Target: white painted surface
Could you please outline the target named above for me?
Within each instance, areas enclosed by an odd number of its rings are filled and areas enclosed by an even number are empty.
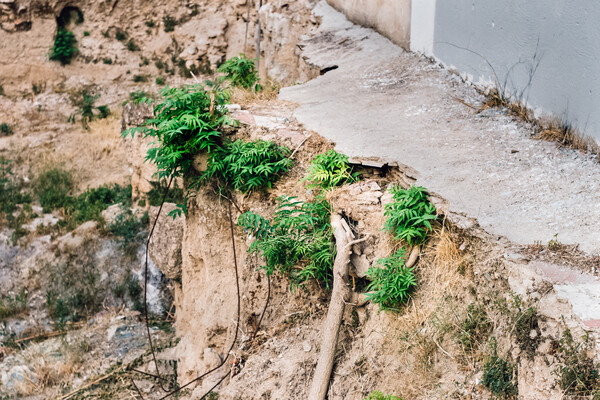
[[[434,46],[435,20],[436,4],[436,0],[413,0],[412,5],[411,21],[410,44],[410,51],[421,53],[428,56],[433,56]]]

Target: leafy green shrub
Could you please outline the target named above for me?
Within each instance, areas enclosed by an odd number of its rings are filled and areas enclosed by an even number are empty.
[[[150,28],[156,27],[155,26],[155,22],[150,20],[151,21],[145,21],[145,25]]]
[[[66,206],[70,200],[69,196],[74,187],[72,176],[68,171],[58,168],[51,168],[40,173],[34,183],[34,192],[37,196],[41,205],[44,209],[44,212],[49,212],[53,209],[61,208]]]
[[[223,91],[214,91],[214,104],[211,100],[211,93],[205,90],[201,84],[186,86],[182,88],[165,88],[159,91],[164,100],[154,106],[154,113],[155,117],[146,121],[143,126],[131,128],[123,132],[122,136],[141,134],[145,136],[154,138],[157,145],[149,150],[146,159],[157,165],[159,179],[167,178],[172,175],[182,176],[190,171],[194,157],[202,151],[210,151],[217,146],[217,140],[220,136],[219,129],[225,124],[232,122],[226,115],[226,110],[223,106],[229,97]],[[145,97],[137,101],[149,104],[153,103],[152,99]]]
[[[127,32],[123,31],[119,29],[118,28],[115,34],[115,38],[119,41],[123,41],[127,39],[128,37],[128,36]]]
[[[145,82],[147,82],[148,78],[146,75],[134,75],[133,77],[133,81],[136,83]]]
[[[5,122],[1,122],[3,123],[0,123],[0,136],[9,136],[13,134],[14,132],[13,126]]]
[[[258,253],[265,261],[266,265],[262,267],[269,276],[276,271],[290,278],[292,286],[302,285],[313,278],[328,288],[332,279],[332,268],[336,253],[335,247],[332,241],[332,230],[329,219],[331,211],[329,205],[325,200],[319,199],[315,202],[301,202],[292,197],[279,197],[278,202],[278,207],[271,222],[256,214],[250,212],[242,214],[238,220],[238,225],[244,227],[247,232],[255,236],[256,240],[252,243],[248,251],[252,253]]]
[[[105,58],[102,59],[102,60],[104,64],[110,65],[114,62],[113,61],[111,58],[107,57]]]
[[[372,302],[379,305],[382,310],[397,310],[401,305],[407,301],[411,292],[417,284],[413,269],[405,267],[405,250],[401,248],[388,257],[378,260],[376,264],[382,267],[375,266],[370,268],[367,272],[367,276],[371,281],[367,288],[367,298]]]
[[[258,73],[255,68],[255,61],[247,58],[244,54],[240,54],[238,57],[234,57],[228,60],[220,66],[219,65],[218,71],[225,74],[224,79],[229,80],[233,86],[248,89],[253,88],[256,84],[256,90],[260,90],[259,79]]]
[[[567,327],[558,343],[558,352],[562,359],[562,365],[556,369],[560,388],[569,395],[590,397],[595,400],[600,399],[600,365],[590,358],[587,353],[593,345],[593,342],[589,336],[585,335],[583,343],[578,343],[573,337],[571,332]]]
[[[164,77],[160,76],[158,76],[157,78],[156,76],[155,83],[158,85],[164,85],[166,81]]]
[[[84,37],[86,37],[90,36],[90,32],[88,31],[84,31],[83,34]]]
[[[14,295],[5,295],[0,298],[0,321],[4,321],[8,318],[16,316],[26,311],[28,307],[28,296],[23,288],[19,293]]]
[[[136,102],[141,101],[144,99],[148,99],[152,96],[150,94],[144,91],[135,91],[129,93],[129,100],[132,101]]]
[[[140,217],[136,215],[128,208],[126,208],[117,216],[114,222],[109,225],[109,230],[117,240],[122,249],[129,255],[133,256],[143,237],[143,231],[149,223],[149,217],[147,213],[145,213]]]
[[[493,326],[483,305],[473,303],[468,306],[466,315],[461,324],[460,342],[466,351],[473,351],[491,332]]]
[[[391,395],[384,395],[382,392],[378,391],[374,391],[369,394],[368,398],[364,399],[367,400],[403,400],[399,397],[398,397]]]
[[[103,119],[109,116],[111,112],[108,106],[106,105],[100,105],[102,106],[98,106],[97,109],[101,115],[97,116],[101,119]]]
[[[140,48],[135,42],[133,39],[130,39],[127,43],[127,48],[128,50],[133,52],[141,50],[140,49]]]
[[[69,64],[72,59],[78,52],[77,41],[73,33],[59,26],[57,33],[55,37],[53,48],[51,49],[50,60],[54,60],[59,61],[63,65]]]
[[[436,219],[436,211],[434,206],[428,201],[426,188],[418,186],[414,186],[407,190],[402,189],[400,186],[393,186],[390,190],[393,196],[393,202],[386,205],[384,214],[387,218],[383,229],[393,234],[399,240],[404,240],[410,245],[417,245],[422,243],[426,240],[427,232],[432,230],[431,221]]]
[[[101,213],[111,205],[117,204],[121,204],[125,206],[131,206],[131,202],[132,190],[131,185],[125,186],[115,184],[111,187],[110,185],[89,189],[78,196],[69,198],[65,207],[65,211],[68,218],[75,224],[79,224],[91,220],[103,223],[104,221]]]
[[[303,180],[312,182],[311,186],[316,187],[320,187],[327,190],[337,186],[358,181],[359,173],[353,173],[348,161],[348,157],[333,150],[330,150],[325,153],[316,156],[311,162],[307,172],[307,176]]]
[[[497,396],[504,398],[515,398],[518,394],[518,388],[514,383],[514,374],[515,376],[514,366],[509,362],[499,357],[494,350],[494,353],[484,365],[482,384]]]
[[[163,17],[164,31],[167,32],[173,32],[175,27],[178,23],[176,19],[168,15]]]
[[[31,202],[30,195],[22,193],[21,186],[18,181],[15,180],[10,163],[10,161],[0,156],[0,215],[5,214],[9,221],[18,204],[27,204]]]
[[[278,146],[271,142],[262,140],[250,142],[246,142],[242,140],[238,140],[232,143],[227,143],[222,147],[218,147],[211,151],[207,170],[201,178],[202,181],[215,177],[226,185],[245,193],[261,188],[268,187],[292,166],[292,162],[287,156],[290,150],[286,147]]]
[[[167,185],[167,183],[164,179],[160,181],[150,181],[152,188],[147,194],[148,200],[150,206],[160,206],[164,196]],[[184,200],[184,196],[183,189],[179,187],[176,180],[165,197],[165,202],[173,203],[178,204],[182,204]]]

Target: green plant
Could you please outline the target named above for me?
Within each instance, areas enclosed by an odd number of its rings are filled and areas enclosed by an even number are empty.
[[[88,31],[84,31],[83,34],[84,37],[90,36],[90,32]]]
[[[59,61],[63,65],[69,64],[73,57],[75,57],[78,52],[77,41],[73,33],[61,27],[59,27],[57,31],[52,50],[51,48],[50,60],[55,60]]]
[[[245,54],[241,54],[237,57],[234,57],[228,60],[220,66],[219,65],[218,71],[225,74],[224,79],[229,80],[233,86],[248,89],[255,87],[256,91],[261,90],[259,82],[259,77],[255,67],[255,60],[246,58]]]
[[[130,39],[127,43],[127,48],[128,50],[133,52],[141,50],[140,49],[140,48],[135,42],[133,39]]]
[[[168,183],[164,180],[159,181],[150,181],[152,188],[147,194],[148,200],[150,206],[160,206],[164,196],[166,189]],[[173,203],[178,204],[182,204],[184,200],[184,194],[183,189],[179,187],[176,180],[173,185],[168,192],[166,197],[164,198],[165,202]]]
[[[358,181],[359,173],[353,173],[348,161],[348,157],[333,150],[330,150],[325,153],[316,156],[311,162],[307,171],[307,176],[302,180],[310,181],[312,187],[320,187],[327,190],[337,186]]]
[[[137,133],[154,139],[155,146],[148,150],[146,159],[154,163],[157,167],[157,176],[159,180],[169,178],[173,176],[184,176],[190,172],[195,156],[202,152],[209,152],[218,146],[218,140],[221,134],[219,130],[226,124],[233,124],[232,120],[226,116],[227,111],[224,106],[229,98],[227,94],[213,86],[209,92],[202,84],[186,86],[182,88],[172,88],[166,87],[159,92],[163,100],[154,106],[154,118],[146,120],[142,126],[128,129],[122,133],[123,138],[129,135],[133,136]],[[153,99],[143,98],[139,102],[151,104]],[[181,204],[178,213],[185,212],[185,204]]]
[[[145,25],[150,28],[156,27],[155,26],[155,22],[150,20],[151,21],[145,21]]]
[[[123,41],[127,39],[128,37],[128,36],[127,32],[123,31],[119,29],[118,28],[115,34],[115,38],[119,41]]]
[[[148,224],[149,220],[148,214],[146,212],[140,217],[134,214],[129,208],[122,209],[122,211],[109,226],[109,230],[117,240],[123,250],[125,250],[128,255],[133,255],[143,237],[142,232]]]
[[[0,155],[0,215],[4,214],[9,221],[9,223],[13,213],[16,209],[18,204],[27,204],[31,202],[31,199],[29,195],[22,192],[22,188],[19,182],[14,177],[11,166],[11,162]]]
[[[146,75],[134,75],[133,77],[133,81],[137,83],[142,82],[147,82],[148,78]]]
[[[135,91],[129,93],[129,99],[130,101],[139,102],[144,99],[148,99],[152,96],[148,93],[143,91]]]
[[[176,19],[168,15],[163,17],[164,31],[167,32],[173,32],[175,27],[178,23]]]
[[[76,197],[69,197],[65,209],[67,223],[71,222],[71,226],[82,223],[86,221],[93,220],[100,223],[104,223],[101,213],[111,205],[117,204],[121,204],[126,207],[131,206],[132,202],[131,198],[132,194],[132,190],[131,185],[125,186],[120,186],[116,184],[110,186],[103,186],[96,188],[89,189]]]
[[[384,214],[387,218],[384,225],[384,230],[390,232],[399,240],[404,240],[410,245],[417,245],[423,243],[426,239],[428,232],[432,230],[431,222],[437,218],[435,207],[428,200],[428,195],[425,188],[418,186],[414,186],[407,190],[402,189],[399,185],[390,188],[394,201],[386,205]]]
[[[493,326],[483,305],[473,303],[468,306],[465,317],[461,324],[459,340],[466,352],[474,350],[491,333]]]
[[[33,82],[32,85],[32,92],[36,95],[41,93],[45,90],[46,86],[47,85],[43,82]]]
[[[13,134],[14,132],[13,126],[5,122],[1,122],[3,123],[0,123],[0,136],[9,136]]]
[[[600,399],[600,365],[590,358],[587,353],[593,345],[593,343],[588,335],[584,336],[583,343],[579,343],[574,339],[570,330],[566,327],[561,338],[558,342],[558,352],[562,359],[562,366],[558,367],[555,371],[558,375],[560,388],[567,394],[579,396],[590,396],[595,400]]]
[[[160,76],[158,76],[157,78],[156,76],[155,83],[158,85],[164,85],[166,81],[164,77]]]
[[[21,314],[27,310],[28,306],[28,297],[24,289],[21,289],[21,291],[14,295],[5,295],[0,298],[0,321],[3,321],[7,319]]]
[[[103,63],[109,65],[110,65],[114,62],[113,61],[111,58],[107,57],[106,57],[102,59]]]
[[[515,374],[514,366],[509,362],[497,356],[495,345],[494,346],[494,354],[488,359],[484,365],[482,383],[488,389],[497,396],[504,398],[516,399],[518,394],[518,387],[514,384]]]
[[[329,220],[331,211],[329,204],[325,200],[319,199],[314,202],[301,202],[292,197],[278,197],[278,206],[272,221],[268,221],[256,214],[250,212],[241,215],[237,222],[249,233],[255,236],[256,240],[252,243],[248,251],[262,256],[266,264],[263,268],[269,276],[276,271],[290,278],[292,286],[301,285],[312,279],[329,287],[332,277],[332,267],[336,252],[335,247],[332,242],[332,230]]]
[[[34,192],[37,196],[41,205],[44,209],[44,212],[49,212],[54,209],[65,207],[69,201],[69,196],[74,187],[72,176],[68,171],[58,168],[52,168],[41,172],[36,179],[34,183]]]
[[[405,250],[401,248],[388,257],[378,260],[376,265],[382,265],[371,267],[367,272],[367,276],[371,281],[367,288],[367,298],[372,302],[379,305],[380,309],[387,310],[398,310],[401,305],[407,301],[411,292],[417,284],[413,269],[405,267]]]
[[[103,119],[109,116],[111,112],[108,106],[106,105],[100,105],[102,106],[98,106],[97,109],[99,112],[100,113],[99,118],[102,119]]]
[[[286,147],[276,145],[272,142],[259,140],[259,141],[248,142],[238,140],[232,143],[228,143],[211,151],[207,170],[199,180],[203,181],[215,177],[224,184],[245,193],[266,187],[270,188],[277,179],[291,167],[292,161],[287,157],[291,151]]]
[[[384,395],[382,392],[378,391],[374,391],[369,394],[369,396],[364,400],[403,400],[399,397],[398,397],[391,395]]]

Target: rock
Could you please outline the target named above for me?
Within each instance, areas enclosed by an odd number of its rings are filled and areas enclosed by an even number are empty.
[[[222,360],[220,356],[217,351],[212,348],[208,347],[209,348],[205,348],[203,353],[204,359],[205,364],[207,369],[212,369],[216,367],[220,364]]]
[[[167,215],[178,207],[173,203],[165,203],[162,210],[155,229],[154,235],[149,248],[149,253],[150,257],[160,271],[168,278],[174,280],[181,280],[181,267],[182,259],[181,252],[185,220],[184,216],[178,217],[174,219]],[[158,211],[158,207],[152,207],[150,210],[150,221],[153,222],[156,217]]]
[[[306,352],[310,352],[312,348],[310,344],[309,345],[308,341],[304,341],[303,344],[303,350]]]
[[[154,115],[152,106],[146,104],[133,102],[129,102],[123,107],[121,123],[121,129],[123,130],[127,129],[131,127],[137,127],[142,125],[146,120],[146,119],[153,118]]]
[[[56,242],[60,251],[64,252],[73,249],[75,249],[83,245],[87,237],[95,231],[97,227],[97,223],[94,221],[87,221],[81,225],[73,231],[66,234],[58,238]]]
[[[101,215],[105,220],[108,226],[114,223],[119,215],[122,213],[122,208],[121,204],[113,204],[103,211],[102,211]]]
[[[357,277],[362,278],[366,276],[367,272],[370,267],[370,263],[365,255],[360,255],[352,254],[351,259],[351,263],[354,268],[354,272]]]

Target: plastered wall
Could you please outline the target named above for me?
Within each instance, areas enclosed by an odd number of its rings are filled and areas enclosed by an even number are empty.
[[[408,50],[410,43],[411,0],[327,0],[329,4],[346,15],[348,19],[355,23],[372,28],[384,35],[397,44]]]

